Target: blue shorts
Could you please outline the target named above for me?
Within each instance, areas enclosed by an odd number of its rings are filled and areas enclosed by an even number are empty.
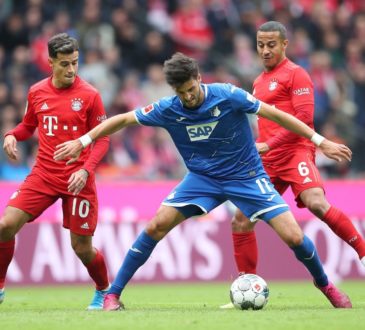
[[[266,173],[262,172],[255,176],[247,179],[238,179],[234,180],[220,179],[215,179],[194,173],[189,172],[184,178],[165,199],[162,204],[168,206],[172,206],[179,210],[186,218],[207,213],[224,202],[229,200],[237,207],[253,222],[261,219],[267,222],[276,216],[289,210],[288,206],[280,195],[275,189]]]

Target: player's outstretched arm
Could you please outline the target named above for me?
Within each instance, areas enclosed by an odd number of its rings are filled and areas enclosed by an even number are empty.
[[[318,147],[319,147],[326,156],[337,161],[348,160],[346,161],[351,161],[352,156],[352,152],[347,146],[333,142],[320,135],[303,122],[291,115],[269,105],[261,101],[261,105],[259,110],[258,115],[273,121],[277,123],[283,127],[289,130],[310,140]]]
[[[114,116],[106,120],[95,127],[86,134],[78,139],[65,142],[56,146],[56,150],[54,154],[54,159],[57,161],[64,159],[68,159],[67,165],[75,162],[78,158],[82,150],[98,138],[112,134],[121,129],[125,127],[138,124],[133,111],[127,113]]]

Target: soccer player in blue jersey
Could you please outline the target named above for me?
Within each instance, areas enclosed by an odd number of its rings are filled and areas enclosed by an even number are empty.
[[[108,119],[77,140],[69,141],[58,146],[54,156],[55,160],[67,159],[67,164],[74,162],[84,148],[96,139],[113,133],[127,126],[139,124],[165,128],[170,134],[188,169],[186,176],[163,201],[154,218],[150,221],[129,250],[119,271],[104,301],[104,310],[121,310],[123,306],[119,299],[122,291],[139,267],[144,264],[157,244],[168,232],[187,218],[207,213],[228,199],[236,206],[254,223],[259,218],[269,224],[293,251],[298,260],[302,262],[313,277],[314,283],[319,288],[330,286],[332,290],[322,290],[335,307],[351,308],[350,299],[330,282],[325,273],[315,247],[310,239],[304,235],[285,202],[273,186],[263,168],[250,128],[246,114],[255,114],[271,120],[292,131],[310,140],[319,147],[327,157],[338,160],[351,160],[351,151],[345,146],[325,139],[296,118],[258,100],[247,92],[230,84],[202,84],[197,61],[181,53],[177,53],[164,63],[164,72],[167,81],[175,91],[176,96],[163,98],[148,106],[128,113],[117,115]]]

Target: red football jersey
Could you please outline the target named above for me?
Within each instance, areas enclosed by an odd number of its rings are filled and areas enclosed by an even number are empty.
[[[287,59],[284,59],[276,68],[271,71],[261,73],[254,82],[253,87],[253,95],[258,99],[281,110],[293,115],[313,128],[314,102],[314,97],[313,84],[308,74],[304,69]],[[315,147],[309,140],[287,130],[276,123],[267,119],[260,117],[258,121],[259,136],[256,142],[267,142],[271,150],[263,155],[262,159],[264,163],[282,162],[285,161],[285,155],[290,155],[294,150],[301,149],[307,149],[314,153]]]
[[[106,118],[105,112],[100,95],[97,90],[85,81],[77,77],[72,85],[68,88],[62,89],[58,89],[53,86],[50,77],[37,83],[30,88],[28,95],[28,100],[25,115],[23,119],[23,124],[30,128],[38,128],[39,146],[37,158],[33,170],[35,171],[45,179],[55,184],[64,184],[73,172],[82,167],[89,155],[90,151],[90,147],[83,150],[78,161],[71,165],[66,166],[64,161],[56,161],[52,158],[57,145],[66,141],[76,139],[83,135],[96,126]]]

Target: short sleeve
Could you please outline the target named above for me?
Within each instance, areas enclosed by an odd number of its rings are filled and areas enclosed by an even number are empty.
[[[148,105],[144,107],[136,109],[135,114],[137,120],[140,124],[148,126],[155,126],[164,127],[165,123],[165,121],[163,117],[162,112],[165,107],[164,103],[161,99],[160,101],[155,102]]]
[[[253,95],[242,89],[230,84],[227,84],[227,96],[230,100],[234,110],[242,111],[248,113],[253,114],[257,113],[260,107],[260,101],[256,99]]]

